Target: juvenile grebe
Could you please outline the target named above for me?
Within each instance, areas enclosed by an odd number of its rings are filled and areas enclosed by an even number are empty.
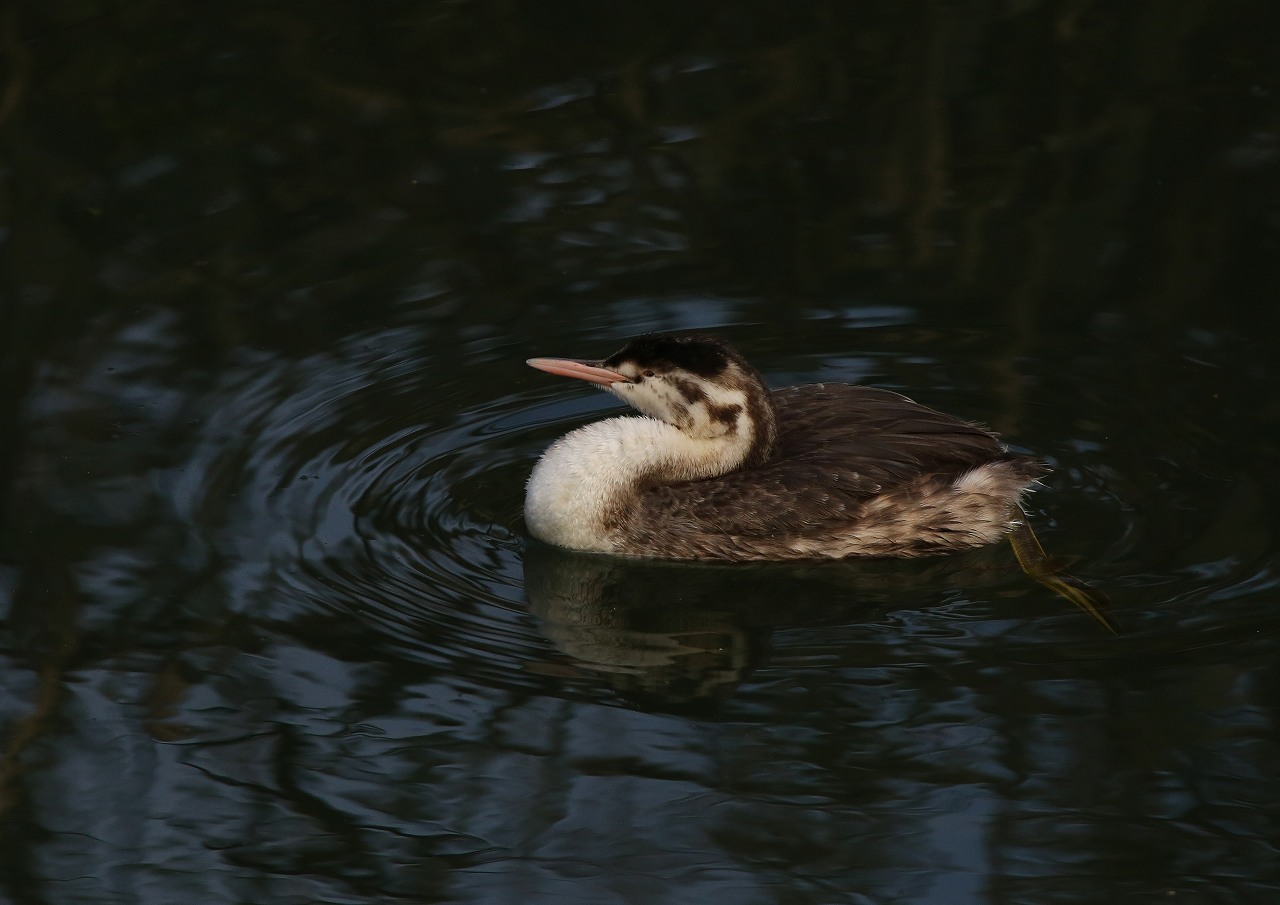
[[[854,556],[918,557],[970,549],[997,541],[1021,523],[1020,499],[1047,467],[1029,457],[1008,452],[993,433],[882,389],[823,383],[769,391],[759,373],[725,342],[709,336],[645,336],[600,362],[535,357],[527,364],[549,373],[585,380],[608,390],[645,416],[616,417],[578,428],[551,444],[535,467],[528,483],[524,514],[531,534],[545,542],[572,549],[679,559],[728,560],[832,559]]]

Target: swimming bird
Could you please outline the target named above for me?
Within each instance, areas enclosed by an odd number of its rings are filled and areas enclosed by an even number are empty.
[[[576,550],[691,560],[815,560],[865,556],[920,557],[970,549],[997,541],[1022,524],[1021,498],[1048,469],[1034,458],[1008,451],[994,433],[883,389],[845,384],[815,384],[770,390],[757,370],[723,339],[704,335],[646,335],[601,361],[535,357],[526,363],[544,372],[586,381],[606,390],[641,413],[589,423],[554,441],[535,466],[527,484],[524,519],[531,534],[544,542]]]

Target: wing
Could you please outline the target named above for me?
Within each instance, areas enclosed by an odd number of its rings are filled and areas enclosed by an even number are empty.
[[[897,393],[881,389],[846,385],[812,385],[779,390],[773,395],[779,418],[779,463],[816,458],[884,484],[902,483],[925,473],[958,473],[1004,454],[1005,449],[993,432],[927,407]]]
[[[1007,452],[992,432],[929,408],[888,390],[845,385],[812,385],[775,391],[780,443],[776,455],[762,466],[708,480],[656,487],[644,493],[643,507],[651,516],[677,528],[681,523],[705,531],[711,522],[718,533],[764,537],[782,532],[819,535],[835,524],[852,522],[868,497],[910,484],[924,476],[955,477],[980,464],[1003,459],[1024,460]],[[1027,458],[1028,480],[1036,476],[1038,467]]]

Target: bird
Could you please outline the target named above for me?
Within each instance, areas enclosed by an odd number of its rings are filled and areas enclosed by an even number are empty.
[[[998,541],[1025,523],[1022,500],[1049,470],[1038,458],[1010,451],[992,431],[925,406],[890,390],[860,385],[818,383],[770,390],[759,371],[725,340],[705,334],[645,334],[605,359],[531,358],[527,364],[546,373],[585,381],[609,392],[639,413],[587,423],[554,441],[537,461],[527,482],[524,515],[529,534],[540,541],[573,550],[667,559],[717,561],[838,560],[856,557],[923,557],[969,550]]]

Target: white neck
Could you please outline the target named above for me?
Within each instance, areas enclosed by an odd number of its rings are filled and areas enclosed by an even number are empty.
[[[530,533],[543,541],[572,549],[609,552],[615,548],[613,539],[628,510],[630,500],[643,485],[675,483],[716,477],[739,467],[748,454],[752,438],[750,428],[714,438],[694,438],[670,424],[648,417],[618,417],[580,427],[551,444],[535,467],[526,486],[525,517]]]

